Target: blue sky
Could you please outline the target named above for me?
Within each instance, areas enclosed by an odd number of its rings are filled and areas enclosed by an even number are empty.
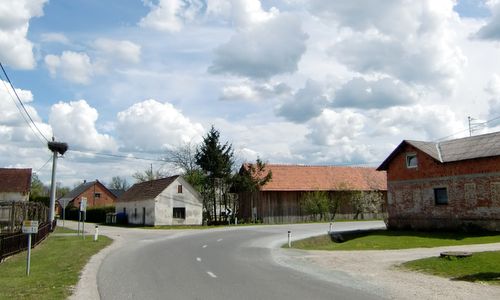
[[[498,1],[406,0],[341,1],[301,0],[144,0],[73,0],[19,0],[0,3],[0,59],[30,112],[45,135],[69,143],[70,150],[61,161],[58,180],[70,186],[84,179],[110,180],[112,176],[129,177],[136,171],[152,167],[171,173],[177,171],[159,161],[165,150],[188,142],[197,143],[213,124],[220,131],[222,138],[233,144],[239,162],[256,160],[257,156],[272,163],[365,165],[374,166],[381,162],[402,139],[435,140],[446,136],[461,137],[468,135],[467,117],[471,116],[481,122],[500,116],[500,50],[500,5]],[[30,167],[47,183],[51,165],[45,165],[51,154],[24,122],[6,86],[0,85],[0,167]],[[100,156],[95,153],[143,157],[154,160],[120,159]],[[474,134],[497,131],[497,123],[491,122]]]

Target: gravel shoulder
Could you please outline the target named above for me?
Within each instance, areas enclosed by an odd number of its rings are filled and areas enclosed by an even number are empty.
[[[398,250],[370,251],[310,251],[290,249],[275,249],[274,253],[276,261],[287,266],[336,283],[366,290],[388,299],[500,299],[500,287],[478,283],[473,283],[461,281],[456,281],[436,276],[404,270],[398,267],[401,263],[427,257],[438,256],[441,251],[464,251],[475,252],[500,250],[500,243],[488,244]]]

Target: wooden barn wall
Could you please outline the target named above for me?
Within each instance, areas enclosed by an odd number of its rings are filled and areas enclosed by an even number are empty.
[[[256,215],[257,221],[268,224],[293,223],[310,221],[314,220],[314,216],[309,215],[305,215],[300,203],[300,201],[306,192],[298,191],[262,191],[258,192],[241,193],[238,197],[239,201],[239,207],[238,218],[245,222],[251,222],[253,218],[252,215],[252,207],[256,207]],[[352,219],[356,212],[354,206],[349,202],[342,202],[337,211],[335,218],[342,219]],[[365,214],[361,217],[368,219],[385,217],[383,213],[377,214]],[[351,193],[347,191],[330,191],[329,194],[330,199],[337,196],[341,193]],[[386,198],[386,193],[384,192],[384,198]]]

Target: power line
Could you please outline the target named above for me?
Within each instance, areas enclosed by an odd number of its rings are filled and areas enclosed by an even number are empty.
[[[2,79],[2,82],[5,87],[6,90],[13,102],[16,107],[21,115],[23,119],[26,123],[35,136],[41,141],[42,145],[46,146],[45,145],[45,142],[37,133],[33,128],[31,124],[22,111],[15,99],[6,83],[3,79],[3,77],[0,73],[0,79]]]
[[[50,142],[49,141],[41,131],[36,124],[30,115],[27,110],[16,91],[16,90],[6,72],[4,68],[2,63],[0,61],[0,66],[2,70],[2,71],[10,85],[16,97],[24,111],[27,116],[40,135],[44,138],[46,142]]]
[[[34,172],[37,173],[42,169],[48,164],[51,159],[52,161],[52,156],[50,156],[48,160],[36,171]]]
[[[434,142],[437,142],[448,139],[449,138],[461,133],[468,132],[469,130],[470,129],[466,129],[461,131],[460,131],[444,137],[437,139],[434,140]],[[479,127],[487,125],[487,124],[500,119],[500,116],[499,116],[497,117],[496,117],[481,123],[473,124],[474,125],[472,126]]]
[[[70,151],[75,152],[79,152],[77,153],[96,155],[101,156],[114,158],[129,159],[141,160],[150,161],[161,162],[165,162],[165,160],[163,159],[158,159],[142,157],[114,154],[96,152],[79,150],[73,150],[73,149]]]

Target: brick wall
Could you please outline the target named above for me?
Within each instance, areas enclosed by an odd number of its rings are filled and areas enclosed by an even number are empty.
[[[115,196],[99,183],[96,183],[84,192],[73,201],[73,207],[79,207],[82,197],[87,198],[87,207],[93,207],[112,206],[115,204],[116,198]],[[96,197],[93,195],[96,194]]]
[[[388,164],[388,203],[389,227],[396,228],[433,229],[446,228],[469,227],[480,227],[492,230],[500,230],[500,157],[492,158],[483,158],[442,164],[412,146],[408,145]],[[436,204],[434,190],[437,188],[446,188],[448,199],[448,204]],[[417,153],[418,168],[406,168],[406,153]]]

